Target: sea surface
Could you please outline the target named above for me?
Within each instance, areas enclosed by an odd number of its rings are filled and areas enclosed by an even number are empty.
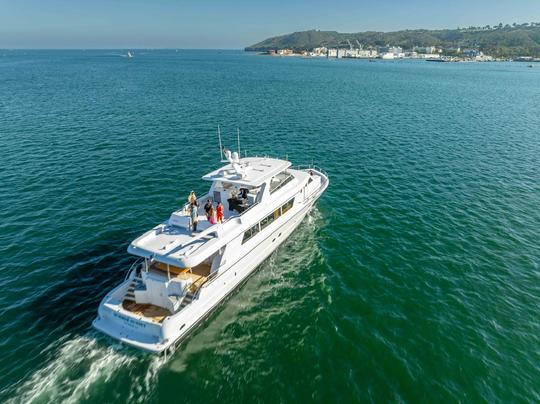
[[[382,402],[540,402],[540,68],[518,63],[433,63],[418,61],[368,61],[265,57],[236,51],[135,50],[135,58],[125,58],[126,51],[20,51],[0,50],[0,401],[16,403],[83,402],[93,403]],[[208,186],[199,177],[219,166],[218,123],[226,146],[236,148],[236,128],[240,128],[242,153],[286,157],[296,164],[317,164],[327,171],[332,183],[315,208],[292,236],[261,265],[256,274],[167,359],[157,358],[120,345],[90,328],[102,296],[123,279],[133,259],[126,252],[129,242],[183,204],[192,189],[200,192]]]

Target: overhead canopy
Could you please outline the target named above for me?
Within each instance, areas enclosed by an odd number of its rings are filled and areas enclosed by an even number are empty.
[[[291,163],[287,161],[277,159],[261,157],[251,157],[241,159],[238,165],[229,164],[202,177],[204,180],[213,181],[221,181],[238,185],[252,187],[260,186],[270,178],[290,167]]]

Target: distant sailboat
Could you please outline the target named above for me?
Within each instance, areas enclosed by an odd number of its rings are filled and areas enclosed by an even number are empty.
[[[128,58],[132,58],[134,57],[134,53],[133,53],[130,51],[127,52],[127,56]]]

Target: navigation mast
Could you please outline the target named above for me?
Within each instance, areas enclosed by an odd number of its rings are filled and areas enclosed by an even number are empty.
[[[218,123],[218,130],[217,128],[218,134],[219,143],[220,155],[220,160],[223,160],[223,150],[220,131],[220,126]]]
[[[237,128],[237,137],[238,151],[238,155],[241,156],[240,141],[240,131],[238,127]]]

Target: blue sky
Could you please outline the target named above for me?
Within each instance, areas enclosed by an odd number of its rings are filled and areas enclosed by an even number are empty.
[[[481,25],[503,23],[540,21],[540,0],[401,0],[380,0],[372,1],[356,0],[288,0],[284,1],[248,0],[85,0],[0,0],[0,48],[207,48],[238,49],[274,35],[309,29],[334,30],[342,32],[356,32],[368,30],[390,31],[408,28],[454,28],[458,26]]]

